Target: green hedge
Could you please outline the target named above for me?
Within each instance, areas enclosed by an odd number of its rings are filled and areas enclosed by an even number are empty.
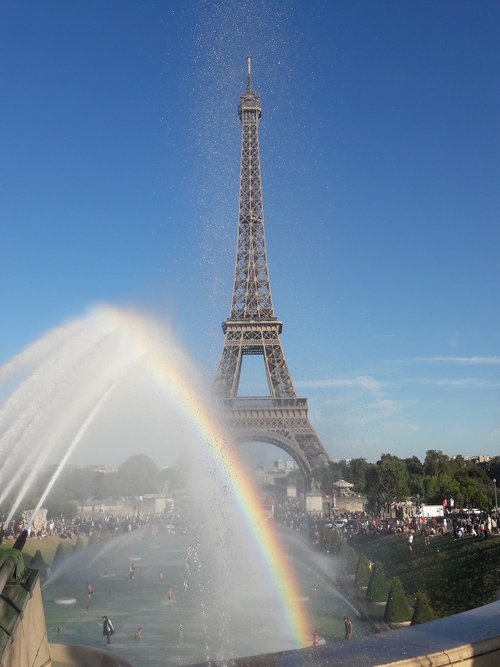
[[[344,542],[340,550],[340,555],[344,562],[345,572],[348,574],[355,574],[357,570],[357,566],[358,558],[357,553],[354,548],[350,546],[347,542]]]
[[[399,577],[395,577],[391,582],[390,588],[387,600],[387,605],[385,609],[384,620],[387,623],[399,623],[411,621],[413,614],[413,610],[406,597]]]
[[[360,554],[357,564],[355,580],[357,585],[362,588],[368,586],[369,581],[371,576],[371,571],[369,561],[367,557],[363,554]]]
[[[326,533],[323,534],[326,538],[326,542],[325,546],[327,552],[334,554],[338,554],[341,548],[343,541],[343,539],[336,530],[332,529],[325,529]]]
[[[385,575],[382,563],[377,562],[373,565],[371,574],[366,593],[367,599],[373,602],[386,602],[389,591],[389,585]]]
[[[82,550],[87,548],[89,540],[86,536],[79,535],[75,544],[73,548],[74,551],[77,551]]]
[[[44,561],[42,554],[40,550],[37,550],[29,563],[30,568],[39,570],[45,567],[46,563]]]
[[[50,565],[51,568],[54,572],[62,564],[68,555],[67,551],[64,547],[62,542],[57,546],[56,552],[54,555],[54,559]]]
[[[419,592],[416,597],[415,606],[413,616],[411,620],[411,624],[414,625],[434,620],[436,616],[430,604],[429,596],[424,592]]]

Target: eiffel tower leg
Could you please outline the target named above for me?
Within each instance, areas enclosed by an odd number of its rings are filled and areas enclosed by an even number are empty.
[[[272,396],[281,398],[288,397],[295,397],[296,395],[281,345],[278,338],[276,343],[272,345],[266,344],[263,349],[268,377]]]
[[[220,396],[225,396],[236,397],[238,389],[241,371],[242,357],[240,346],[225,344],[223,349],[216,376],[215,383],[215,391]]]

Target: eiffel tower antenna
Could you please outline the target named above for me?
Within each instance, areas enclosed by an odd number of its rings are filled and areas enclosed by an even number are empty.
[[[247,65],[248,75],[247,92],[251,92],[252,90],[251,71],[251,55],[250,55],[248,56],[247,57]]]
[[[237,250],[230,317],[221,325],[225,338],[214,384],[228,428],[234,440],[240,442],[265,442],[280,447],[296,461],[306,478],[311,478],[313,471],[329,461],[328,455],[309,422],[307,399],[297,397],[280,341],[283,324],[275,316],[272,301],[265,241],[258,131],[261,109],[259,96],[252,90],[251,69],[251,56],[247,56],[247,89],[241,94],[238,109],[242,130]],[[269,392],[269,396],[247,397],[239,396],[238,391],[243,360],[246,355],[260,355],[263,359]]]

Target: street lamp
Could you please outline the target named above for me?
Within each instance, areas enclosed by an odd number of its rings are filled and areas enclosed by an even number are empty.
[[[497,489],[496,482],[497,482],[496,478],[493,478],[494,489],[495,507],[495,512],[496,512],[498,507],[497,496]]]

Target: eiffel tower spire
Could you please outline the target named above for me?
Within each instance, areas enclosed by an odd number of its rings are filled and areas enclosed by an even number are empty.
[[[251,92],[252,91],[251,74],[251,57],[250,54],[247,58],[247,67],[248,75],[247,92]]]
[[[307,412],[307,399],[297,398],[282,348],[280,338],[283,325],[275,316],[271,294],[265,240],[258,130],[262,110],[259,97],[252,87],[251,56],[247,60],[247,87],[240,97],[238,112],[242,128],[237,250],[230,317],[222,324],[225,340],[215,379],[215,391],[224,404],[228,423],[236,439],[249,442],[262,440],[277,445],[293,456],[305,474],[309,475],[314,468],[328,461],[328,456],[308,421]],[[238,392],[242,363],[245,355],[259,355],[263,357],[269,393],[269,397],[239,398]]]

